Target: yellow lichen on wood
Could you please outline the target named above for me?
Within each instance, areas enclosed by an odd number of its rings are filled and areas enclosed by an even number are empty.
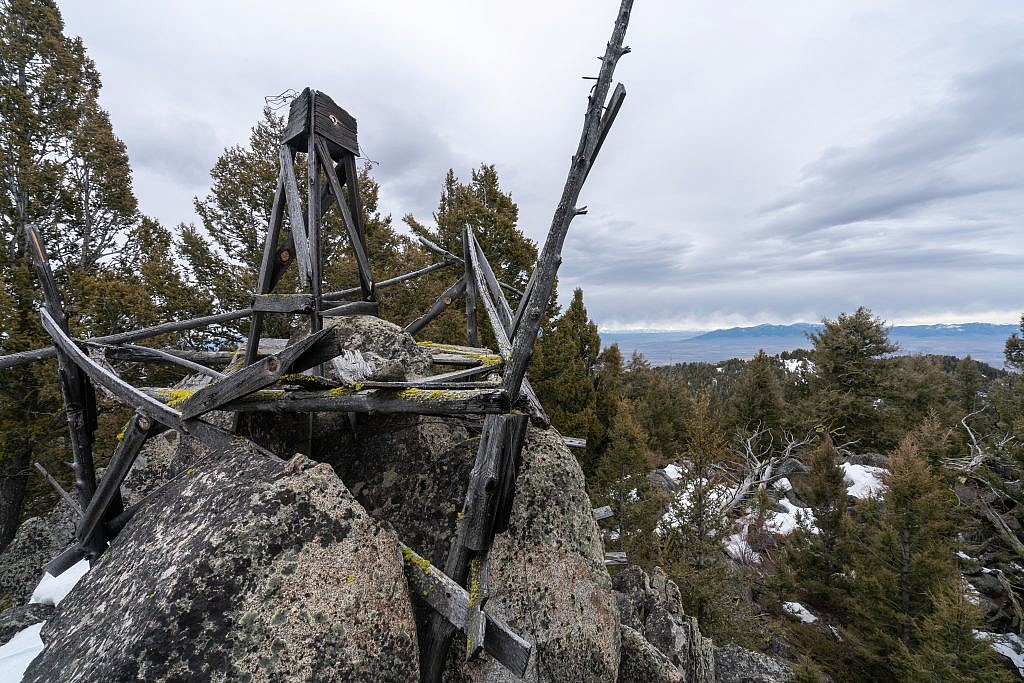
[[[478,361],[485,366],[497,365],[502,362],[502,357],[498,354],[490,352],[474,351],[466,347],[441,343],[424,341],[417,341],[417,345],[426,348],[465,356]]]
[[[157,398],[169,407],[174,408],[179,408],[196,391],[191,389],[159,389]]]
[[[399,391],[397,395],[402,398],[415,401],[436,401],[448,399],[457,399],[463,396],[459,390],[443,390],[439,389],[431,390],[415,388],[408,388]]]
[[[481,585],[479,576],[480,570],[480,561],[478,557],[471,560],[468,606],[471,608],[476,605],[480,598]]]

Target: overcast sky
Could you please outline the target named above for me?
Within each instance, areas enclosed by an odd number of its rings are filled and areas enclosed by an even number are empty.
[[[590,314],[604,328],[696,329],[770,322],[813,321],[864,305],[891,322],[1016,321],[1024,304],[1024,2],[946,1],[636,1],[626,41],[633,52],[621,60],[615,75],[628,88],[626,101],[581,198],[591,211],[572,223],[560,275],[562,300],[583,285]],[[208,192],[210,167],[225,147],[245,142],[267,96],[308,85],[327,93],[357,118],[363,153],[376,161],[384,211],[430,221],[447,168],[464,178],[481,162],[493,163],[520,208],[520,228],[542,242],[577,143],[589,83],[580,76],[596,74],[618,5],[614,0],[467,2],[157,2],[61,1],[67,34],[80,35],[103,77],[102,103],[128,147],[142,210],[171,226],[194,220],[192,197]]]

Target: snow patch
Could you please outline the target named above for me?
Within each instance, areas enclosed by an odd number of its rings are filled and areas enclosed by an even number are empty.
[[[673,463],[664,467],[665,474],[674,482],[678,482],[682,479],[683,473],[682,468]]]
[[[884,490],[883,476],[887,473],[884,468],[846,463],[840,464],[844,472],[844,479],[848,486],[847,491],[850,496],[862,499],[868,498]]]
[[[814,623],[818,621],[818,617],[811,612],[799,602],[784,602],[783,607],[784,611],[800,620],[802,623]]]
[[[1024,642],[1019,635],[1012,633],[994,633],[979,631],[975,631],[975,636],[979,639],[992,642],[992,648],[998,653],[1008,658],[1017,669],[1019,675],[1024,677]]]
[[[31,596],[30,603],[58,605],[89,570],[90,566],[88,560],[81,560],[57,577],[45,573]]]
[[[44,645],[40,635],[41,630],[45,622],[40,623],[29,626],[15,634],[9,641],[0,647],[0,681],[21,681],[29,665],[39,654],[43,649]]]
[[[749,564],[759,564],[761,560],[760,556],[749,544],[746,539],[747,531],[745,524],[743,529],[739,532],[732,535],[727,538],[725,544],[725,549],[728,555],[738,562]]]
[[[773,533],[784,536],[788,535],[802,525],[813,533],[818,533],[813,514],[810,509],[798,507],[784,497],[778,504],[785,508],[785,512],[771,511],[765,523],[765,528]]]
[[[777,480],[773,485],[775,489],[781,492],[787,492],[793,489],[791,481],[788,478],[784,477]]]

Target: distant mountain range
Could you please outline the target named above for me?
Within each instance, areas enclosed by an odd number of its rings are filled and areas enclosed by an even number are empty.
[[[682,362],[718,362],[734,358],[751,358],[760,348],[771,355],[800,348],[811,348],[807,334],[821,330],[821,324],[797,323],[789,325],[763,325],[714,330],[709,332],[693,331],[605,331],[600,334],[604,347],[617,342],[626,360],[636,350],[655,366]],[[899,344],[901,354],[935,354],[962,357],[967,355],[998,368],[1003,367],[1003,349],[1007,338],[1020,328],[1010,324],[964,323],[952,324],[897,326],[890,328],[890,339]]]

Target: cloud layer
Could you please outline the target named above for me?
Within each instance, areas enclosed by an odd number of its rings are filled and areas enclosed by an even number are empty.
[[[1024,307],[1024,60],[1024,6],[1012,0],[987,4],[985,13],[962,3],[902,2],[687,3],[637,2],[627,40],[633,49],[617,71],[628,97],[582,199],[591,213],[576,219],[566,244],[560,281],[564,300],[574,286],[584,286],[591,315],[606,327],[699,328],[731,324],[814,320],[865,304],[892,322],[979,319],[1012,323]],[[542,241],[576,142],[589,82],[579,77],[595,73],[617,3],[582,0],[560,3],[375,3],[323,2],[222,4],[184,1],[168,4],[63,2],[68,33],[81,35],[105,80],[102,100],[130,151],[142,208],[170,225],[193,220],[191,197],[207,192],[209,167],[223,148],[245,141],[267,95],[311,85],[327,92],[359,119],[363,152],[377,162],[384,210],[429,220],[448,167],[464,178],[480,162],[493,163],[519,205],[523,230]],[[317,17],[297,31],[297,19]]]

